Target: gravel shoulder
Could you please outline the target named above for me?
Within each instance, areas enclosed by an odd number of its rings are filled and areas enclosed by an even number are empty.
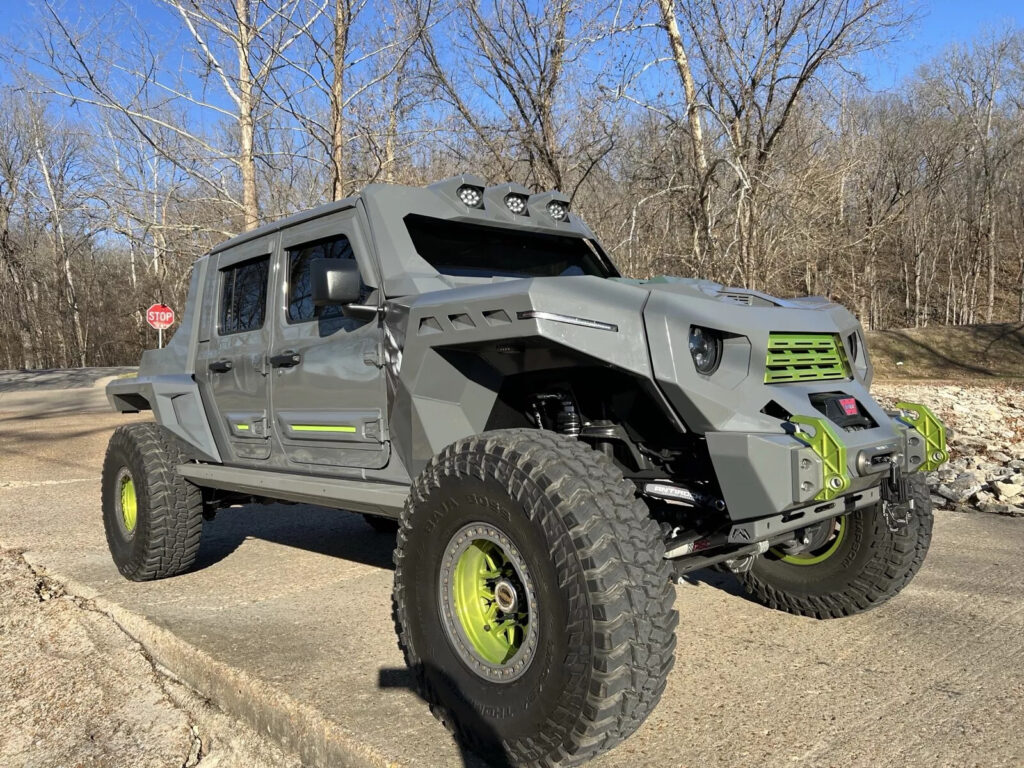
[[[964,513],[983,512],[1024,518],[1024,385],[1018,382],[979,385],[881,382],[874,385],[872,392],[885,405],[891,407],[901,400],[927,404],[947,425],[951,461],[927,477],[934,507]]]

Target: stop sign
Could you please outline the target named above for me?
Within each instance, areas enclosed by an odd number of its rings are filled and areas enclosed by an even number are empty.
[[[158,330],[169,329],[175,320],[175,312],[169,307],[162,304],[153,304],[148,309],[146,313],[146,319],[149,325]]]

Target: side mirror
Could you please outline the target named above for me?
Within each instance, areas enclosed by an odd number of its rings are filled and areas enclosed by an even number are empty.
[[[315,306],[339,305],[351,304],[359,300],[361,291],[361,281],[357,263],[350,259],[313,259],[310,263],[310,275],[312,298]]]

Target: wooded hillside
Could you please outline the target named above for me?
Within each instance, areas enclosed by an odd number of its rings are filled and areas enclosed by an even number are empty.
[[[181,309],[191,261],[213,244],[249,227],[383,181],[418,185],[465,171],[567,193],[623,270],[636,276],[664,273],[702,277],[785,295],[821,293],[850,306],[868,328],[1024,321],[1024,31],[983,33],[969,46],[948,49],[891,92],[871,92],[856,74],[869,58],[899,47],[915,23],[899,0],[454,0],[152,0],[139,3],[41,4],[32,23],[0,46],[6,78],[0,86],[0,368],[130,364],[156,339],[141,314],[156,299]]]

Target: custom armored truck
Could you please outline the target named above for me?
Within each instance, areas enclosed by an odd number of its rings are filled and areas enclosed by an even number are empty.
[[[182,323],[165,349],[145,351],[137,377],[113,381],[106,392],[115,410],[152,411],[155,421],[119,427],[111,438],[103,469],[102,504],[107,541],[120,573],[134,581],[168,577],[189,569],[195,560],[204,521],[226,506],[273,501],[317,504],[363,514],[377,530],[397,530],[393,606],[400,647],[431,710],[465,743],[495,763],[536,766],[576,765],[622,741],[642,723],[662,694],[676,649],[673,578],[711,565],[735,573],[753,599],[776,609],[819,618],[840,617],[876,606],[898,592],[919,569],[931,541],[932,513],[922,474],[947,460],[944,428],[926,406],[906,402],[887,412],[868,394],[873,372],[860,326],[847,310],[822,298],[783,299],[691,278],[624,278],[565,196],[463,175],[423,188],[383,185],[234,237],[195,262]]]

